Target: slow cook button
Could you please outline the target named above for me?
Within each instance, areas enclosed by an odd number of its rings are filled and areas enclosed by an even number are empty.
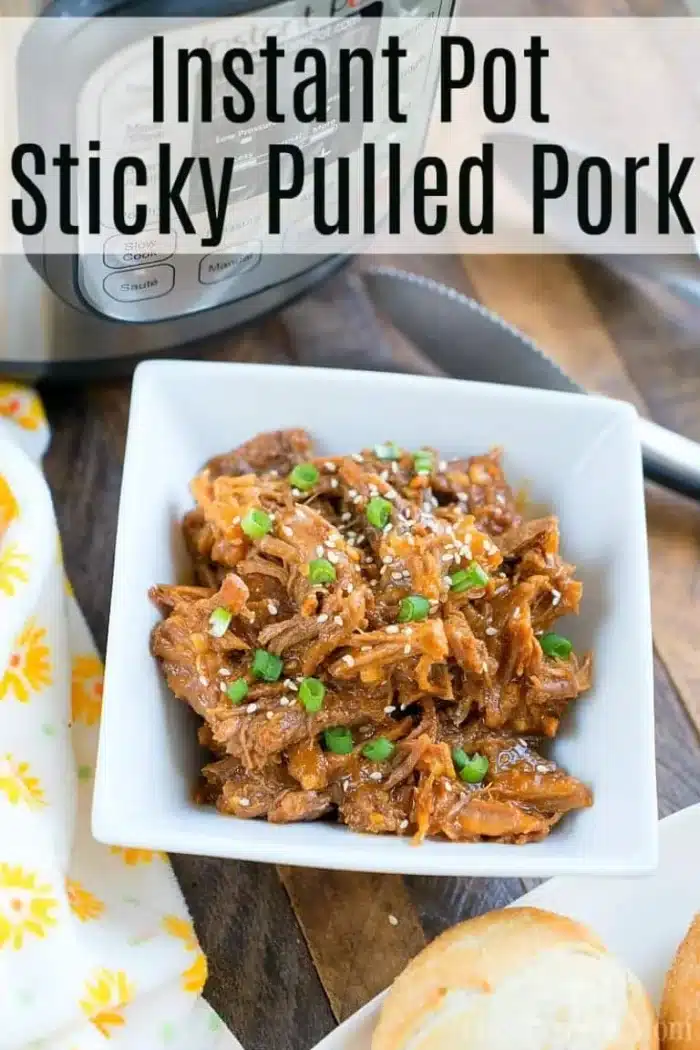
[[[120,269],[137,266],[144,266],[164,261],[174,254],[176,243],[176,233],[160,234],[156,232],[151,233],[147,231],[140,235],[135,236],[117,234],[106,241],[104,248],[104,262],[107,267],[114,269]]]
[[[261,242],[252,242],[247,245],[241,245],[239,250],[230,249],[212,253],[204,257],[199,263],[199,277],[200,283],[209,284],[240,276],[250,271],[261,261]]]
[[[103,283],[104,291],[115,300],[122,302],[132,302],[156,298],[168,294],[174,286],[175,276],[175,271],[172,265],[162,265],[107,275]]]

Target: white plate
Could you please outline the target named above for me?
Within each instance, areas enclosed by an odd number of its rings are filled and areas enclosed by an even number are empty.
[[[641,980],[657,1008],[660,1001],[665,976],[677,948],[695,915],[700,909],[700,884],[697,873],[700,868],[700,803],[665,819],[660,826],[660,861],[658,870],[651,876],[636,879],[560,878],[549,881],[511,904],[537,907],[557,912],[583,922],[598,934],[607,947],[623,961]],[[371,1038],[386,992],[375,998],[319,1043],[313,1050],[371,1050]]]
[[[629,405],[601,398],[450,380],[362,372],[194,362],[149,362],[136,370],[121,495],[93,819],[94,834],[101,842],[315,867],[432,874],[521,875],[640,872],[655,866],[657,833],[653,725],[652,657],[643,486],[636,414]],[[360,835],[327,821],[283,826],[226,817],[191,802],[200,759],[192,713],[169,694],[148,648],[149,633],[159,617],[146,595],[151,584],[183,581],[188,568],[178,522],[192,503],[188,482],[210,456],[231,448],[259,431],[301,425],[312,431],[322,453],[344,453],[390,438],[409,448],[434,444],[448,458],[503,445],[507,474],[516,486],[526,482],[533,502],[560,515],[564,557],[576,563],[585,588],[582,615],[564,626],[579,650],[595,650],[595,682],[592,691],[573,706],[551,750],[554,758],[593,788],[597,800],[592,808],[567,815],[544,842],[525,846],[428,842],[416,849],[406,838]]]

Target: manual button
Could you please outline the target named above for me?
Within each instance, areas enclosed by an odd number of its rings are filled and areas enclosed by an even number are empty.
[[[160,265],[116,273],[112,273],[105,278],[103,284],[104,291],[115,300],[122,302],[132,302],[156,298],[168,294],[174,286],[175,280],[175,271],[172,265]]]
[[[240,245],[235,248],[229,247],[203,257],[199,265],[199,279],[201,284],[210,284],[242,275],[250,271],[261,261],[261,245],[259,241]]]
[[[117,269],[150,265],[164,261],[174,254],[176,243],[176,233],[160,234],[156,231],[150,232],[146,231],[139,235],[125,235],[119,234],[109,237],[104,246],[104,262],[107,267]]]

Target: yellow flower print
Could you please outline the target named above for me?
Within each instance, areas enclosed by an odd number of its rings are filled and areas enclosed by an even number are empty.
[[[45,417],[41,402],[35,393],[29,388],[8,382],[0,382],[0,415],[11,420],[24,429],[35,430],[45,421]]]
[[[56,925],[56,918],[50,913],[58,906],[58,902],[51,894],[51,886],[39,882],[36,874],[19,866],[12,866],[6,863],[0,863],[0,949],[8,948],[18,950],[23,946],[25,935],[31,935],[41,938],[45,937],[49,927]]]
[[[93,972],[92,979],[85,982],[84,996],[79,1005],[89,1020],[105,1038],[111,1038],[111,1029],[125,1025],[123,1010],[134,997],[135,989],[124,971],[114,971],[104,968],[98,968]]]
[[[19,506],[7,481],[1,473],[0,476],[0,540],[8,527],[19,515]]]
[[[149,864],[156,858],[167,860],[166,856],[163,852],[144,849],[115,846],[110,846],[110,852],[114,854],[121,855],[126,865],[132,867],[141,864]]]
[[[18,584],[28,582],[29,576],[24,566],[29,562],[29,555],[20,551],[19,547],[15,544],[9,544],[0,554],[0,591],[10,597],[14,595]]]
[[[0,682],[0,700],[5,699],[11,692],[20,703],[29,702],[31,692],[37,692],[52,683],[49,647],[45,644],[46,630],[39,627],[34,619],[30,618],[17,640],[14,649],[9,658],[8,667]]]
[[[4,793],[11,804],[16,806],[22,804],[31,809],[38,809],[46,805],[42,788],[39,779],[30,775],[28,762],[16,762],[11,754],[6,754],[0,761],[0,792]]]
[[[103,902],[87,890],[77,881],[67,878],[65,883],[69,906],[73,912],[81,921],[85,922],[99,918],[104,911],[105,906]]]
[[[200,994],[206,982],[208,974],[207,961],[198,944],[192,923],[182,918],[172,915],[166,915],[163,920],[163,926],[168,933],[182,941],[184,947],[187,951],[195,953],[195,958],[190,967],[183,972],[181,976],[182,987],[184,991]]]
[[[72,671],[72,716],[74,721],[82,722],[90,726],[96,724],[99,720],[101,710],[103,682],[103,668],[102,663],[95,655],[80,655],[73,658]]]

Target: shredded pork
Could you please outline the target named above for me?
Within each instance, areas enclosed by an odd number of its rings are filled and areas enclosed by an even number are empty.
[[[475,841],[523,843],[544,838],[567,811],[592,805],[591,790],[538,752],[556,734],[569,705],[591,686],[591,656],[578,654],[552,630],[559,616],[578,612],[582,587],[559,553],[559,524],[554,516],[525,521],[503,473],[499,451],[444,463],[435,449],[412,454],[388,444],[343,457],[316,457],[309,435],[300,429],[263,434],[210,461],[191,484],[197,506],[184,517],[183,533],[193,566],[193,585],[153,587],[150,595],[164,616],[152,633],[151,646],[171,691],[202,718],[198,739],[212,756],[203,770],[196,798],[226,814],[279,822],[335,818],[356,831]],[[321,559],[327,578],[317,583],[310,567]],[[295,466],[307,470],[303,489],[294,485]],[[251,512],[262,512],[263,530],[249,527]],[[309,679],[323,695],[320,702],[309,701]]]

